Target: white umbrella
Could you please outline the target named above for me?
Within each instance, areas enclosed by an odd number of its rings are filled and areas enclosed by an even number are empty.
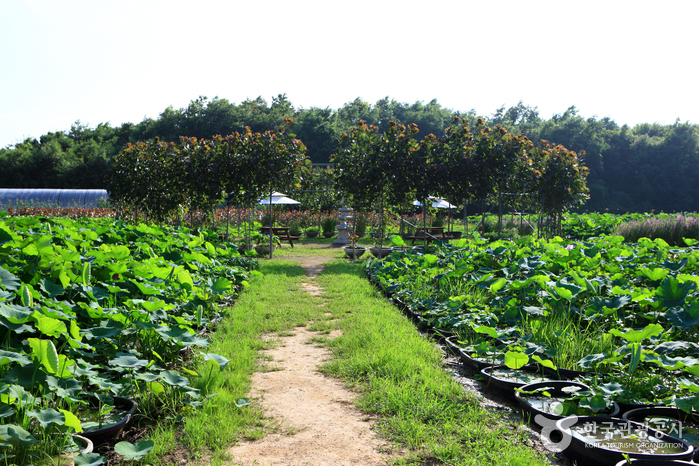
[[[277,192],[273,192],[272,195],[259,200],[258,204],[263,205],[270,205],[270,198],[271,196],[271,204],[299,204],[301,203],[288,197],[285,194]]]
[[[429,199],[433,200],[432,207],[435,208],[457,208],[457,206],[455,206],[443,199],[440,199],[430,196]],[[422,206],[422,204],[418,201],[414,201],[413,204],[415,206]]]

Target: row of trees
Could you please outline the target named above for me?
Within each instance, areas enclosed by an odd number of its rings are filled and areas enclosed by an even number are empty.
[[[497,203],[501,225],[503,204],[536,210],[542,213],[560,219],[561,212],[581,205],[589,197],[585,181],[589,171],[577,154],[560,145],[553,145],[545,141],[535,144],[522,134],[513,134],[498,124],[493,130],[479,117],[472,131],[468,122],[455,116],[442,137],[430,134],[419,140],[417,136],[419,130],[416,124],[405,126],[391,121],[383,134],[376,125],[367,125],[363,120],[348,133],[342,134],[335,166],[337,187],[356,208],[375,206],[382,212],[387,208],[407,209],[416,198],[424,205],[428,196],[438,196],[458,205],[480,200]]]
[[[155,119],[148,118],[139,123],[126,123],[116,128],[102,122],[93,129],[78,122],[67,131],[49,133],[37,139],[32,138],[0,150],[0,187],[106,188],[105,178],[113,157],[129,142],[162,140],[177,143],[180,136],[210,139],[216,134],[243,133],[246,125],[254,132],[262,133],[283,125],[284,118],[294,118],[294,132],[307,146],[307,154],[312,162],[328,162],[335,151],[341,135],[349,132],[359,119],[378,127],[378,133],[386,132],[390,120],[403,125],[415,123],[423,134],[444,135],[454,113],[474,128],[478,119],[475,112],[455,112],[435,102],[406,104],[386,98],[372,104],[357,99],[338,109],[322,108],[295,108],[285,95],[279,95],[268,102],[261,98],[234,104],[225,99],[200,97],[182,109],[167,108]],[[699,199],[699,184],[694,182],[699,174],[699,125],[677,122],[672,125],[642,124],[632,128],[618,125],[610,118],[582,118],[574,107],[544,120],[536,109],[520,103],[510,108],[501,108],[484,120],[489,127],[501,126],[511,133],[521,133],[534,143],[547,140],[577,152],[585,151],[590,174],[587,181],[590,191],[590,199],[583,209],[603,211],[677,211],[696,210]]]
[[[127,144],[121,152],[115,156],[107,180],[110,200],[119,209],[141,211],[150,218],[161,221],[182,211],[198,209],[206,211],[221,203],[225,199],[231,205],[250,206],[275,189],[282,189],[292,186],[309,161],[305,156],[305,145],[287,130],[291,120],[287,119],[281,128],[260,133],[247,128],[241,133],[204,139],[181,137],[177,143],[160,141]]]

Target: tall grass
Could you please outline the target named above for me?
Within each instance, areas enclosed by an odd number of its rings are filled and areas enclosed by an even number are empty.
[[[544,317],[527,315],[521,321],[521,334],[526,335],[531,335],[531,341],[544,344],[548,348],[553,349],[555,353],[551,359],[558,368],[581,370],[582,368],[577,366],[577,362],[591,354],[610,352],[614,349],[614,343],[610,335],[600,330],[597,324],[592,322],[585,323],[574,313],[552,313]]]
[[[675,216],[661,216],[626,222],[619,225],[614,229],[613,234],[624,237],[625,241],[630,242],[637,242],[640,238],[645,237],[652,239],[660,238],[667,242],[670,246],[686,246],[682,238],[699,239],[699,219],[693,216],[687,216],[682,214]]]

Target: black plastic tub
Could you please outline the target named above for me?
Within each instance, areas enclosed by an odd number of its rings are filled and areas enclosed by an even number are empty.
[[[561,419],[556,422],[556,429],[563,434],[559,444],[568,458],[584,465],[614,466],[624,459],[624,454],[634,459],[661,461],[681,460],[690,461],[694,453],[694,448],[685,441],[672,437],[643,425],[629,420],[607,417],[569,417]],[[639,446],[648,451],[639,451]],[[649,449],[648,445],[653,445],[653,449]],[[619,439],[615,438],[619,433]]]
[[[516,401],[514,388],[520,388],[525,385],[540,382],[548,382],[557,379],[552,379],[544,374],[540,366],[536,366],[528,365],[516,370],[508,368],[502,365],[483,368],[480,372],[486,379],[487,389],[494,389]]]
[[[630,410],[624,413],[622,418],[641,423],[672,436],[679,438],[694,446],[695,450],[694,460],[696,463],[699,459],[699,428],[699,414],[695,413],[687,413],[677,408],[664,406],[653,406]],[[674,423],[665,421],[667,418],[678,421],[680,425],[673,425]]]
[[[534,427],[541,427],[543,426],[535,421],[539,415],[551,420],[556,421],[566,416],[542,409],[535,405],[529,400],[530,396],[515,391],[515,396],[519,403],[525,417],[528,417],[530,424]],[[588,386],[578,382],[562,380],[555,380],[555,381],[532,383],[521,387],[522,391],[532,391],[546,387],[550,387],[547,391],[553,399],[561,398],[565,398],[569,395],[563,389],[567,387],[577,387],[583,390],[589,390]],[[619,410],[618,406],[615,402],[612,408],[599,413],[599,416],[610,417],[617,417]]]
[[[691,462],[679,460],[655,460],[635,459],[631,459],[630,462],[623,460],[616,464],[616,466],[680,466],[685,465],[696,466],[696,462]]]
[[[121,433],[130,421],[136,412],[138,405],[133,399],[115,396],[113,398],[115,407],[126,412],[119,421],[101,428],[88,430],[84,430],[81,435],[91,440],[95,447],[99,446],[103,444],[109,443]],[[97,406],[97,399],[92,397],[90,401],[93,405]]]

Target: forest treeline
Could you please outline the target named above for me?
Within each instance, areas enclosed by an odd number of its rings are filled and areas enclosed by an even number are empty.
[[[339,138],[361,119],[385,131],[390,121],[404,124],[417,123],[420,138],[431,133],[441,137],[455,114],[474,125],[478,116],[475,111],[461,112],[443,107],[435,100],[428,103],[401,103],[387,97],[371,104],[358,98],[338,109],[324,108],[296,108],[282,93],[268,102],[260,97],[235,104],[225,99],[200,97],[181,109],[167,108],[155,119],[147,118],[139,123],[126,123],[116,127],[103,122],[92,128],[77,121],[68,131],[51,132],[37,139],[31,138],[0,150],[0,188],[68,188],[81,189],[106,188],[105,180],[112,158],[125,144],[151,140],[178,141],[180,136],[210,138],[216,134],[227,135],[250,126],[253,132],[262,132],[281,126],[286,117],[294,121],[293,132],[307,146],[307,156],[315,163],[327,162],[336,150]],[[536,143],[545,140],[585,154],[585,163],[591,171],[587,179],[591,197],[582,210],[620,212],[697,211],[699,199],[699,125],[679,122],[669,125],[646,123],[632,127],[619,125],[609,118],[583,118],[573,106],[549,119],[541,118],[537,109],[520,103],[510,108],[502,107],[489,116],[482,116],[488,125],[500,125],[512,132],[521,133]]]

